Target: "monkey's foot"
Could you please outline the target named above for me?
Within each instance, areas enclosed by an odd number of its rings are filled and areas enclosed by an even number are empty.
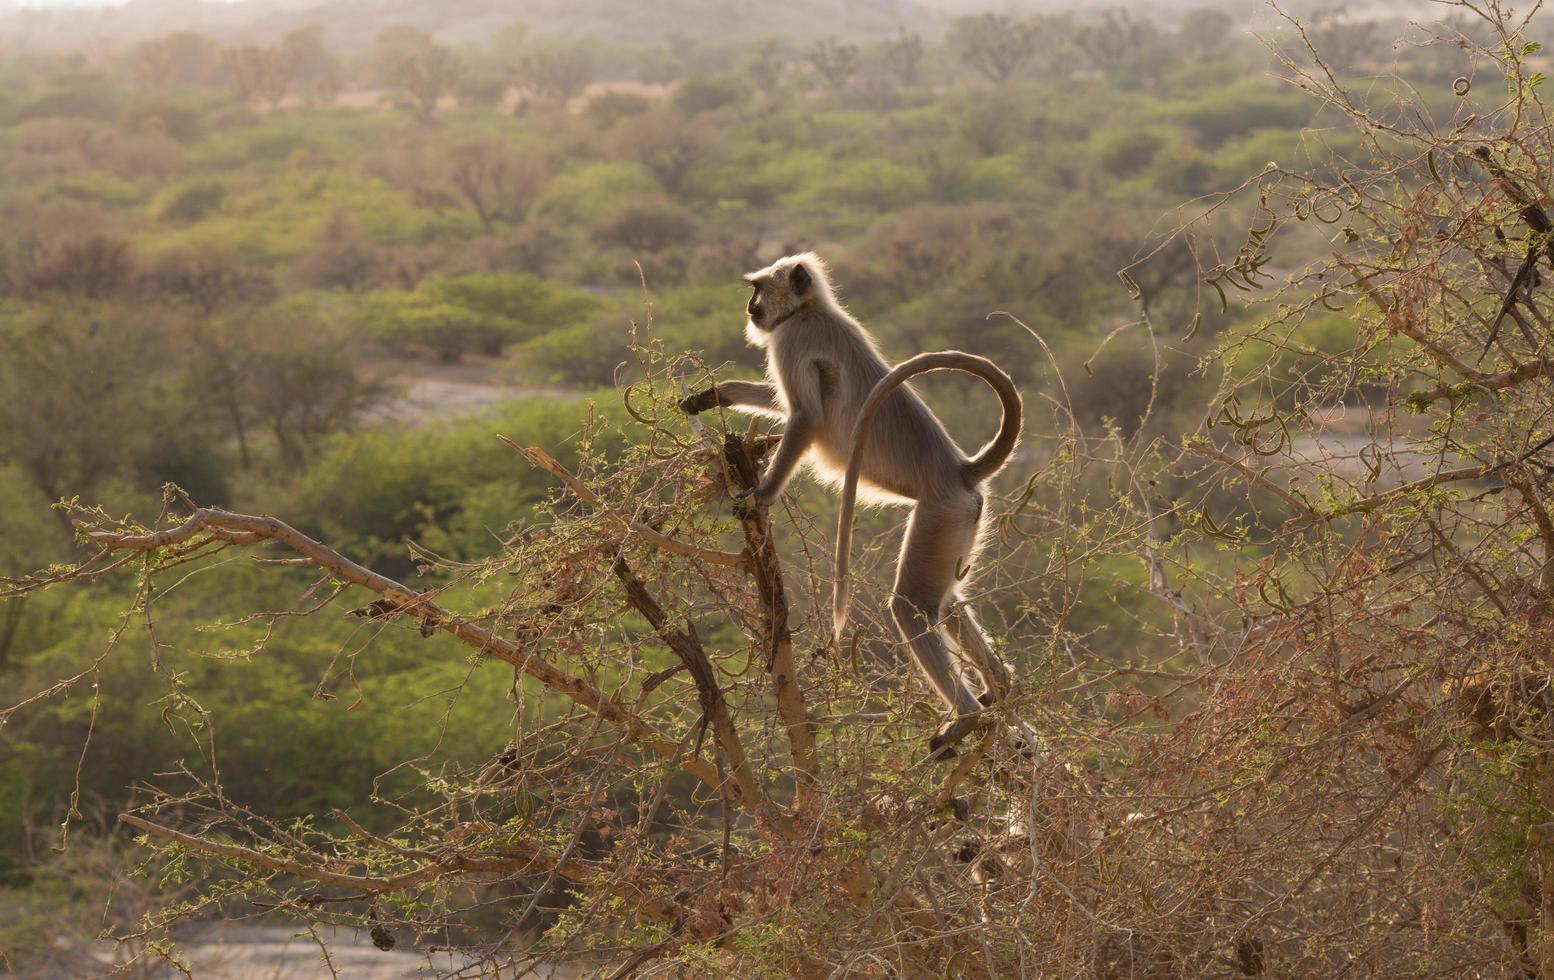
[[[955,757],[957,745],[976,727],[980,717],[977,713],[959,716],[946,723],[935,735],[931,737],[928,744],[930,761],[944,761]]]
[[[1039,744],[1033,731],[1022,721],[1014,719],[1011,726],[1012,730],[1010,744],[1026,761],[1034,761],[1039,755]],[[984,691],[976,695],[978,701],[985,709],[995,707],[998,698],[990,691]]]
[[[976,728],[982,717],[980,713],[960,716],[944,725],[928,742],[929,761],[939,762],[954,759],[957,755],[957,745]],[[1007,734],[1008,740],[1006,744],[1026,763],[1034,762],[1040,758],[1040,744],[1034,732],[1023,722],[1015,720]]]
[[[1013,746],[1026,761],[1035,762],[1040,756],[1040,744],[1034,732],[1022,722],[1016,721],[1012,727],[1012,735],[1011,739]]]

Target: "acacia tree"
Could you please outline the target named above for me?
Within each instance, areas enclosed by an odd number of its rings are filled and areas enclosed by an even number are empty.
[[[575,45],[552,45],[525,53],[511,70],[516,82],[521,89],[537,100],[563,105],[583,92],[593,79],[596,71],[591,52],[586,47]]]
[[[1082,26],[1075,34],[1075,44],[1089,56],[1096,70],[1108,74],[1119,70],[1155,36],[1154,24],[1146,20],[1136,20],[1126,9],[1113,8],[1105,11],[1098,22]]]
[[[142,42],[131,54],[130,71],[136,81],[151,88],[162,88],[175,82],[187,85],[208,84],[216,74],[221,61],[221,50],[215,41],[191,31],[178,31]]]
[[[392,945],[404,926],[434,928],[457,920],[454,906],[397,922],[380,901],[398,895],[444,893],[451,879],[507,877],[537,890],[559,881],[590,895],[550,932],[550,954],[617,956],[624,947],[635,965],[657,957],[711,958],[752,916],[766,920],[803,894],[818,900],[793,906],[792,928],[817,936],[832,931],[825,908],[866,912],[878,891],[899,944],[902,924],[926,939],[941,930],[934,911],[866,861],[867,853],[822,805],[822,785],[896,739],[888,724],[850,735],[821,756],[816,708],[833,696],[801,688],[783,568],[766,511],[746,512],[734,528],[737,551],[723,545],[702,505],[728,488],[753,486],[770,442],[703,433],[671,461],[646,457],[597,482],[577,477],[540,448],[513,448],[564,486],[545,531],[526,535],[501,565],[532,579],[486,614],[454,609],[450,590],[435,597],[380,576],[276,519],[203,507],[163,530],[86,522],[103,553],[70,574],[94,577],[121,563],[118,553],[143,554],[155,569],[180,567],[228,548],[273,545],[336,580],[335,592],[358,586],[377,596],[360,614],[387,622],[405,620],[428,637],[441,632],[510,667],[534,689],[568,700],[581,714],[561,723],[574,747],[556,757],[548,732],[519,730],[501,757],[448,783],[443,798],[388,837],[366,830],[366,816],[335,813],[336,831],[272,839],[210,792],[157,797],[119,819],[147,839],[198,854],[229,869],[242,890],[300,910],[314,887],[359,892],[379,944]],[[973,773],[965,764],[935,790],[919,785],[920,797],[863,786],[843,790],[859,804],[912,820],[918,842],[954,832],[924,824]],[[761,944],[760,958],[805,972],[832,961],[793,944],[783,928]],[[458,844],[435,849],[418,842],[453,811],[460,811]],[[935,939],[931,961],[962,954],[977,963],[985,955],[962,941]],[[627,634],[589,652],[584,637],[625,617]],[[713,848],[691,861],[673,841],[684,834]],[[696,621],[739,638],[724,648],[704,639]],[[614,858],[579,844],[584,836],[622,845]],[[735,662],[745,662],[749,680],[729,687],[724,679]],[[994,743],[990,735],[968,759],[980,761]],[[639,392],[643,408],[663,392]],[[769,693],[771,713],[757,705]]]
[[[1040,29],[1032,22],[990,12],[957,19],[950,28],[949,42],[964,63],[990,81],[996,83],[1006,82],[1028,63],[1036,52]]]
[[[767,39],[757,45],[746,61],[744,69],[759,93],[768,97],[776,90],[782,78],[786,65],[782,46],[776,39]]]
[[[92,233],[61,240],[49,248],[39,248],[18,276],[20,289],[23,293],[60,294],[78,296],[90,299],[104,299],[123,294],[134,281],[136,266],[134,254],[128,242],[104,233]]]
[[[535,154],[521,152],[509,142],[498,137],[479,137],[456,142],[427,144],[413,143],[387,148],[367,165],[370,173],[407,192],[416,205],[441,213],[462,203],[469,207],[487,231],[499,222],[522,221],[547,173],[545,159]]]
[[[443,98],[452,94],[465,67],[453,51],[415,28],[396,26],[381,32],[375,40],[377,68],[380,79],[391,91],[395,104],[411,112],[420,122],[431,123]]]
[[[500,138],[486,137],[461,143],[449,149],[447,160],[447,179],[489,232],[496,221],[521,221],[546,175],[543,163],[535,157],[520,154]]]
[[[240,333],[219,316],[231,308],[260,306],[275,298],[276,288],[270,277],[247,266],[229,253],[209,249],[200,253],[171,253],[160,256],[145,277],[148,288],[189,304],[198,314],[191,319],[189,327],[200,366],[196,372],[200,385],[224,411],[238,443],[240,461],[246,469],[252,462],[243,393],[255,380],[249,351]]]
[[[916,86],[919,80],[921,63],[925,55],[925,49],[920,35],[913,33],[909,35],[903,26],[898,32],[898,37],[885,41],[882,47],[882,53],[887,68],[904,90]]]
[[[713,149],[714,141],[708,125],[701,120],[685,118],[668,110],[652,110],[619,121],[609,141],[612,152],[624,159],[636,160],[648,168],[670,195],[678,193],[693,169],[705,159]]]
[[[310,105],[333,105],[343,85],[341,60],[324,44],[322,27],[316,24],[292,30],[283,38],[280,47],[291,66],[290,78],[301,88],[303,97]]]
[[[827,90],[834,94],[843,90],[858,70],[861,53],[857,45],[837,41],[833,38],[827,38],[813,45],[808,54],[808,59],[813,70]]]
[[[227,71],[228,83],[239,98],[244,102],[265,101],[273,111],[283,100],[289,88],[296,63],[296,52],[285,46],[242,45],[222,51],[222,62]]]
[[[1210,7],[1200,7],[1189,11],[1181,19],[1178,34],[1183,45],[1197,57],[1211,58],[1220,55],[1229,44],[1235,21],[1230,15],[1221,10]]]

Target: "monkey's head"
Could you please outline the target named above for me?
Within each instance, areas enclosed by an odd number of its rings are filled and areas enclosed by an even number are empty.
[[[753,292],[747,304],[747,334],[755,344],[764,345],[769,334],[794,315],[809,306],[831,301],[829,282],[824,264],[814,253],[806,252],[782,258],[765,268],[745,275],[744,279],[752,288]]]

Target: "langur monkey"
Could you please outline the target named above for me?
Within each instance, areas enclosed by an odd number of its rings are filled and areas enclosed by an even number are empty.
[[[954,715],[929,741],[930,754],[942,758],[974,727],[979,710],[1007,692],[1011,676],[967,607],[946,608],[955,600],[978,552],[984,502],[982,487],[1008,460],[1018,440],[1022,415],[1021,398],[1010,377],[986,358],[955,351],[921,354],[891,369],[867,331],[836,301],[825,265],[812,252],[787,257],[744,277],[754,291],[747,305],[746,337],[754,346],[766,348],[768,383],[726,381],[686,397],[679,406],[692,415],[719,406],[786,419],[780,445],[753,495],[762,506],[775,502],[789,479],[806,458],[825,481],[842,484],[842,502],[837,538],[833,628],[838,639],[847,620],[847,579],[855,500],[861,488],[869,502],[912,505],[889,608],[897,628],[923,674]],[[905,382],[916,375],[943,369],[963,370],[985,380],[999,395],[1003,417],[996,437],[968,459],[932,412]],[[966,673],[951,659],[952,648],[981,675],[977,692],[968,685]]]

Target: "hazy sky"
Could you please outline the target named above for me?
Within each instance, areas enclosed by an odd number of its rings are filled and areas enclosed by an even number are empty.
[[[121,6],[130,0],[0,0],[0,9],[39,8],[84,7]],[[204,2],[219,3],[236,3],[242,0],[204,0]]]

